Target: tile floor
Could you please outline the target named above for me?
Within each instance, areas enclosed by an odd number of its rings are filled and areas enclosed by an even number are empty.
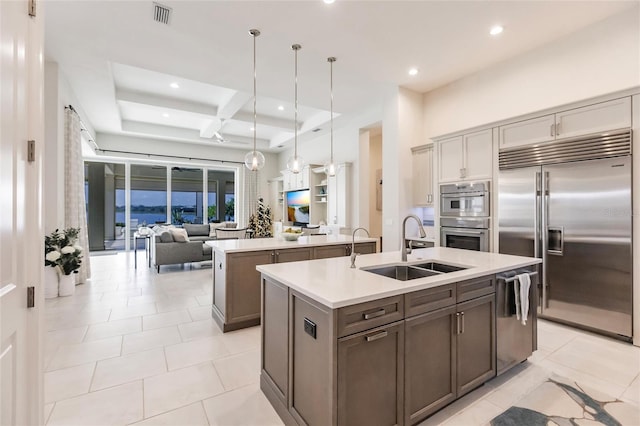
[[[46,332],[45,359],[45,417],[48,425],[279,425],[283,424],[259,390],[259,360],[260,338],[259,327],[223,334],[210,317],[211,269],[208,263],[163,268],[160,274],[144,266],[144,252],[139,253],[138,270],[134,269],[132,256],[121,252],[115,255],[91,256],[93,277],[90,284],[78,286],[74,296],[47,300],[45,316]],[[553,372],[630,403],[640,405],[640,348],[552,323],[539,321],[539,349],[529,360],[457,401],[426,420],[422,425],[483,425],[540,384]]]

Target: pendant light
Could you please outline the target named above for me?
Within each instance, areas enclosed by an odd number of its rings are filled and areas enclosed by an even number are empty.
[[[298,81],[297,62],[298,52],[301,48],[301,45],[297,44],[293,44],[291,47],[294,52],[295,58],[295,64],[294,73],[295,77],[294,82],[294,148],[294,155],[287,160],[287,169],[291,172],[295,174],[299,173],[302,169],[304,165],[304,160],[298,154],[297,147],[298,125],[298,106],[297,91]]]
[[[256,38],[260,35],[260,31],[256,29],[250,29],[249,33],[253,38],[253,150],[245,155],[244,163],[247,168],[252,171],[257,171],[263,168],[265,164],[265,158],[263,154],[256,150],[256,122],[257,120],[256,103]]]
[[[324,170],[327,175],[331,177],[335,176],[336,172],[336,166],[334,162],[333,149],[333,64],[337,59],[334,57],[330,57],[326,59],[330,64],[330,157],[329,162],[324,165]]]

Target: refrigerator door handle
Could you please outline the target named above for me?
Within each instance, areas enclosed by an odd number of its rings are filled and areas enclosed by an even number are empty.
[[[541,172],[536,172],[536,182],[535,203],[534,226],[534,257],[541,258],[540,245],[541,234],[540,229],[540,224],[541,220],[540,215],[541,193]]]
[[[549,200],[550,196],[549,181],[549,172],[545,172],[542,181],[542,190],[543,196],[542,200],[543,204],[541,210],[542,222],[541,226],[542,248],[543,271],[542,278],[542,300],[543,302],[541,307],[542,313],[549,307],[547,293],[548,281],[547,274],[548,264],[547,255],[549,247],[548,234],[549,210]]]

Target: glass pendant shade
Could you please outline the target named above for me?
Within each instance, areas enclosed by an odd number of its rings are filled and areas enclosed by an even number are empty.
[[[256,82],[257,78],[256,67],[256,38],[260,35],[260,31],[256,29],[250,29],[249,33],[253,38],[253,116],[254,120],[253,125],[253,150],[247,153],[244,159],[244,163],[247,168],[252,171],[257,171],[263,168],[265,164],[265,158],[263,154],[256,150],[256,124],[257,120],[256,103]]]
[[[302,170],[304,166],[304,160],[301,156],[297,155],[293,155],[288,159],[287,164],[287,169],[291,172],[295,174],[300,173]]]
[[[324,167],[324,171],[326,175],[332,177],[336,175],[336,170],[337,168],[335,164],[331,159],[329,162],[325,163]]]
[[[263,154],[259,151],[251,151],[246,154],[244,158],[244,163],[247,168],[252,171],[257,171],[263,168],[265,164],[265,158]]]

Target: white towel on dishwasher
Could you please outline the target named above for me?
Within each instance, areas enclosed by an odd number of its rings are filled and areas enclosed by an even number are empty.
[[[522,274],[518,274],[514,283],[515,288],[514,288],[516,303],[516,313],[517,319],[521,321],[522,325],[526,325],[527,318],[529,309],[529,291],[531,284],[530,276],[527,272]]]

